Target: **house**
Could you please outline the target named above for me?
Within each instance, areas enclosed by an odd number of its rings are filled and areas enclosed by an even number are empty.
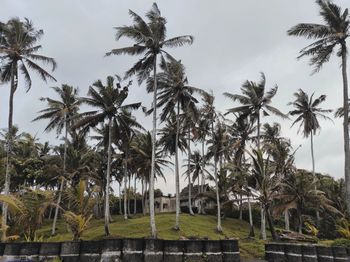
[[[174,212],[176,211],[176,197],[171,195],[165,196],[155,197],[155,213],[159,213]],[[204,201],[203,206],[206,209],[210,209],[215,208],[216,202],[210,198],[206,197],[200,197],[199,194],[200,190],[200,186],[191,184],[192,193],[191,196],[191,202],[194,209],[199,207],[202,200]],[[188,208],[188,185],[180,191],[180,208]],[[146,200],[145,208],[147,213],[149,212],[149,200]],[[204,187],[204,192],[209,192],[210,188],[207,183]]]
[[[205,197],[200,197],[200,194],[199,196],[201,186],[199,185],[193,185],[192,183],[190,184],[191,188],[191,200],[192,208],[197,208],[201,205],[201,201],[204,201],[203,206],[205,209],[211,209],[215,208],[216,204],[216,203],[213,199],[203,196]],[[180,207],[184,208],[186,207],[187,209],[188,205],[189,191],[189,187],[187,186],[182,189],[182,190],[180,194]],[[205,192],[210,192],[211,190],[208,184],[205,184],[203,188],[204,193]]]
[[[171,212],[175,212],[176,208],[176,200],[175,196],[167,195],[169,196],[164,196],[156,197],[155,200],[155,213],[162,213]],[[148,201],[147,199],[145,208],[147,213],[149,212],[149,199]]]

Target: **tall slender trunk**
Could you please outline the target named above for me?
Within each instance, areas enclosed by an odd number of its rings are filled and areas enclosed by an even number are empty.
[[[249,237],[253,238],[254,236],[255,238],[254,228],[253,221],[252,212],[250,200],[250,195],[248,192],[248,208],[249,216],[250,230]]]
[[[261,208],[261,226],[260,239],[266,240],[267,236],[266,235],[266,211],[264,206],[262,203]]]
[[[350,213],[350,160],[349,137],[349,112],[348,91],[347,68],[347,53],[346,42],[345,39],[342,43],[342,66],[343,88],[343,97],[344,119],[344,123],[343,127],[344,133],[344,141],[345,163],[345,171],[346,191],[346,203],[348,212]]]
[[[260,111],[258,112],[257,123],[257,147],[259,151],[260,149]]]
[[[128,156],[126,155],[126,158],[124,164],[124,219],[127,220],[128,218],[128,206],[127,202],[128,196],[127,181],[128,175],[127,166],[127,162],[126,160]],[[127,150],[126,153],[127,154]]]
[[[61,204],[62,195],[64,187],[65,181],[64,177],[66,173],[66,162],[67,152],[68,134],[67,117],[66,112],[64,118],[65,125],[65,129],[64,146],[63,165],[63,171],[62,178],[61,178],[59,191],[58,198],[56,204],[54,217],[52,226],[51,235],[54,236],[56,232],[56,226],[58,217],[60,202]]]
[[[215,149],[214,156],[214,171],[215,183],[216,191],[217,209],[217,228],[216,228],[218,232],[222,232],[221,221],[221,208],[219,191],[218,180],[218,173],[217,166],[218,158],[216,150]],[[214,126],[212,122],[212,135],[214,139],[215,134],[214,131]],[[215,144],[214,146],[216,146]]]
[[[11,176],[10,172],[11,166],[12,142],[13,116],[13,110],[14,94],[17,88],[18,83],[18,79],[17,62],[14,62],[11,71],[11,85],[9,101],[9,105],[8,128],[7,149],[6,164],[6,168],[4,188],[4,194],[9,196],[10,190],[10,186]],[[2,208],[2,240],[5,241],[6,239],[7,217],[8,217],[8,204],[3,201]]]
[[[136,204],[137,206],[136,191],[136,175],[135,173],[134,180],[134,208],[133,213],[135,216],[137,211],[137,207]]]
[[[205,152],[204,146],[205,138],[204,136],[202,143],[202,165],[201,176],[202,174],[201,181],[201,193],[204,193],[205,177],[204,171],[205,167],[205,158],[204,160],[205,154],[204,150]],[[198,213],[205,214],[204,207],[204,199],[205,198],[201,197],[200,206],[200,212]]]
[[[131,210],[130,212],[131,206],[130,208],[131,192],[131,175],[129,175],[128,178],[128,186],[127,197],[128,195],[127,200],[127,204],[128,216],[132,215],[131,214]]]
[[[179,223],[180,215],[180,180],[179,169],[178,150],[178,144],[180,128],[180,119],[179,121],[180,107],[179,102],[177,102],[176,124],[176,132],[175,151],[175,176],[176,196],[176,216],[174,229],[179,231],[180,227],[180,221]]]
[[[121,182],[119,182],[119,214],[122,215],[123,215],[122,206],[122,201],[121,186]]]
[[[188,206],[190,215],[194,215],[194,213],[192,209],[192,192],[191,181],[190,166],[191,148],[190,142],[191,143],[190,131],[190,127],[188,127],[188,135],[187,139],[188,143],[187,147],[188,151],[187,153],[188,155],[187,172],[188,180],[188,189],[189,187],[188,194]]]
[[[157,99],[157,79],[156,75],[157,63],[157,56],[156,54],[154,58],[153,71],[154,86],[153,101],[153,120],[152,141],[152,152],[151,171],[150,178],[149,193],[150,205],[149,203],[150,211],[150,219],[151,235],[154,239],[155,238],[157,237],[157,233],[155,221],[154,199],[154,182],[155,172],[156,142],[156,138],[157,116],[156,109]]]
[[[240,192],[239,208],[239,219],[242,220],[243,218],[243,205],[242,196],[242,192]]]
[[[299,222],[298,227],[298,231],[301,235],[302,233],[303,222],[301,208],[297,208],[297,213]]]
[[[289,215],[289,211],[287,210],[285,210],[284,213],[285,226],[285,230],[289,231],[290,229],[290,224]]]
[[[141,191],[142,201],[141,200],[142,204],[142,214],[145,215],[145,203],[144,199],[145,201],[144,196],[145,191],[144,186],[145,180],[143,177],[142,179],[141,183],[142,181],[141,189],[142,193]]]
[[[275,230],[273,223],[273,222],[270,212],[269,207],[265,207],[266,215],[268,221],[269,227],[273,240],[279,240],[279,237]]]
[[[110,177],[111,165],[111,158],[112,130],[112,119],[109,119],[108,129],[109,127],[108,136],[108,148],[107,152],[108,156],[107,163],[106,185],[105,192],[105,212],[104,217],[105,223],[104,227],[105,231],[105,235],[108,236],[110,235],[109,227],[110,215],[109,196]]]
[[[310,135],[311,147],[312,164],[312,171],[313,179],[315,184],[314,189],[317,190],[317,179],[315,173],[315,160],[314,155],[313,138],[313,133],[312,131]],[[320,224],[320,219],[318,207],[316,207],[316,224],[318,228]]]

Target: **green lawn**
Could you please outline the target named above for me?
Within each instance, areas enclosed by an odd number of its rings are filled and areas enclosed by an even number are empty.
[[[216,220],[216,216],[207,216],[199,215],[191,216],[187,214],[181,214],[180,224],[182,229],[179,231],[172,230],[175,220],[175,214],[160,214],[156,216],[156,221],[158,233],[158,238],[165,239],[178,239],[182,237],[191,238],[189,237],[216,239],[223,239],[226,237],[239,239],[241,256],[245,258],[254,258],[263,257],[264,253],[264,241],[258,240],[259,230],[255,228],[256,239],[252,240],[247,239],[249,231],[249,223],[235,219],[227,218],[222,221],[223,233],[219,234],[215,232]],[[149,236],[150,232],[149,217],[137,216],[126,221],[120,216],[113,216],[114,222],[110,224],[110,230],[113,237],[131,237],[140,238]],[[50,241],[60,241],[71,240],[72,236],[63,221],[58,221],[58,227],[57,236],[50,238],[51,227],[51,223],[47,222],[37,233],[38,236],[44,236],[45,240]],[[84,235],[83,240],[101,239],[104,236],[103,219],[99,220],[93,220]]]

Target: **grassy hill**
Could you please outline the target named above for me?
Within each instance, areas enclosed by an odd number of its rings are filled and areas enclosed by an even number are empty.
[[[249,223],[240,220],[228,218],[222,220],[223,233],[219,234],[215,232],[216,222],[216,217],[199,215],[191,216],[187,214],[181,214],[181,231],[176,231],[172,230],[175,220],[175,214],[158,214],[156,219],[158,234],[158,238],[165,239],[178,239],[182,237],[191,238],[189,237],[216,239],[223,239],[226,237],[239,239],[241,256],[245,258],[254,258],[263,257],[264,253],[264,241],[258,240],[259,230],[255,228],[256,239],[252,240],[247,239],[249,231]],[[110,230],[113,237],[133,237],[137,238],[148,237],[150,233],[149,221],[149,217],[137,216],[126,221],[120,216],[113,216],[114,221],[110,225]],[[47,241],[63,241],[72,239],[72,234],[68,231],[64,221],[58,221],[58,227],[57,236],[50,237],[51,227],[51,223],[47,222],[37,233],[38,236],[44,236]],[[84,235],[83,239],[86,240],[100,239],[104,237],[103,219],[99,220],[93,220]]]

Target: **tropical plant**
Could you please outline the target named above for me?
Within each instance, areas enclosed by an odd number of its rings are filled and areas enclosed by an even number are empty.
[[[40,115],[33,120],[34,121],[49,119],[49,122],[45,129],[45,133],[56,129],[57,135],[60,135],[64,128],[64,143],[63,166],[62,175],[56,205],[54,219],[53,221],[51,234],[55,235],[56,226],[61,199],[64,186],[64,179],[66,171],[67,148],[68,136],[68,132],[70,131],[70,127],[74,124],[74,119],[77,115],[81,102],[78,97],[78,90],[68,85],[65,84],[60,87],[51,87],[56,93],[59,97],[59,101],[48,97],[39,99],[43,101],[47,102],[47,107],[39,112]]]
[[[349,28],[350,22],[347,8],[343,12],[341,8],[331,1],[323,0],[316,0],[317,3],[320,9],[319,13],[323,20],[324,24],[308,23],[300,23],[288,30],[288,35],[302,37],[314,40],[314,42],[302,49],[298,58],[310,56],[310,65],[314,67],[313,73],[319,72],[323,65],[329,61],[335,49],[339,48],[337,51],[337,56],[341,58],[343,85],[343,101],[344,117],[343,132],[344,136],[345,168],[346,192],[346,199],[348,212],[350,212],[350,156],[349,135],[349,131],[348,127],[349,123],[349,103],[348,90],[347,67],[347,49],[346,40],[350,34]]]
[[[290,103],[295,109],[289,112],[290,116],[294,116],[298,117],[293,122],[292,126],[300,122],[299,129],[300,132],[302,129],[303,136],[307,138],[310,136],[311,147],[312,167],[312,174],[316,180],[315,171],[314,145],[313,137],[321,127],[318,118],[329,120],[332,120],[324,114],[332,112],[332,110],[328,109],[321,109],[320,104],[325,101],[326,97],[327,96],[323,95],[313,100],[313,93],[310,98],[303,90],[299,89],[298,93],[294,93],[295,101]],[[317,210],[317,225],[319,225],[319,213]],[[315,189],[317,188],[317,184],[315,184]]]
[[[148,78],[151,71],[153,71],[153,79],[156,79],[157,71],[157,55],[170,54],[163,49],[182,46],[186,44],[192,44],[193,40],[193,37],[187,35],[174,37],[166,40],[166,19],[160,15],[161,13],[156,3],[154,3],[151,10],[145,14],[148,19],[148,23],[144,19],[133,11],[129,10],[129,13],[133,20],[134,24],[131,26],[127,26],[117,27],[116,39],[118,40],[123,37],[127,37],[135,42],[135,44],[129,47],[114,49],[107,53],[106,55],[118,55],[122,54],[135,55],[143,55],[143,57],[130,69],[126,72],[126,78],[137,74],[139,84]],[[153,92],[153,114],[152,145],[153,151],[152,170],[150,176],[150,217],[151,233],[153,237],[157,236],[154,213],[154,181],[155,171],[156,139],[156,123],[157,115],[156,111],[157,95],[157,81],[154,81]]]
[[[73,236],[73,240],[79,240],[82,236],[83,232],[88,228],[89,223],[92,218],[92,209],[95,204],[95,200],[92,196],[93,190],[87,190],[87,184],[85,180],[80,180],[78,184],[74,187],[69,188],[65,193],[65,198],[70,204],[70,208],[72,211],[68,210],[64,211],[63,217],[66,222],[69,226],[72,232]]]
[[[93,85],[89,87],[88,97],[81,98],[82,102],[93,107],[97,108],[97,110],[90,111],[80,114],[81,119],[74,124],[73,128],[81,128],[85,131],[92,127],[96,127],[100,123],[107,121],[109,132],[108,130],[107,159],[106,184],[105,193],[105,233],[107,236],[110,234],[109,227],[110,212],[109,207],[109,190],[110,184],[112,140],[112,135],[113,125],[118,126],[125,127],[126,123],[119,121],[125,117],[125,113],[139,108],[142,103],[134,103],[125,105],[123,104],[128,95],[128,88],[130,83],[122,88],[120,83],[117,83],[115,88],[115,78],[111,76],[107,77],[106,85],[103,85],[101,80],[96,81]]]
[[[280,185],[281,186],[281,190],[278,195],[275,196],[275,199],[280,200],[282,203],[275,206],[275,213],[278,214],[283,211],[287,209],[295,209],[297,214],[298,222],[298,230],[301,234],[304,223],[303,220],[303,213],[305,210],[306,205],[313,208],[317,208],[320,207],[324,209],[328,210],[334,214],[339,214],[339,211],[332,206],[332,201],[327,198],[324,192],[315,189],[316,182],[312,174],[303,170],[299,170],[291,173],[283,179]]]
[[[54,71],[56,67],[56,63],[54,59],[36,53],[43,47],[37,43],[43,35],[43,30],[36,30],[33,25],[32,22],[27,19],[20,21],[19,18],[12,18],[6,23],[1,23],[0,28],[1,35],[0,48],[0,61],[2,61],[2,67],[0,71],[0,82],[10,82],[9,112],[8,121],[8,130],[12,130],[13,126],[13,107],[14,95],[17,89],[19,73],[23,74],[27,91],[30,90],[32,83],[31,77],[28,69],[38,73],[42,80],[47,81],[47,79],[54,80],[56,79],[36,62],[41,62],[52,66],[52,71]],[[10,135],[7,142],[7,151],[6,170],[5,187],[4,191],[7,196],[9,194],[10,186],[10,173],[12,140]],[[3,206],[3,224],[6,224],[7,218],[7,206],[6,202]]]
[[[259,192],[259,196],[258,198],[261,205],[263,217],[261,218],[267,217],[268,222],[271,235],[274,240],[278,240],[279,237],[276,232],[273,223],[273,219],[271,213],[271,209],[272,203],[277,192],[278,186],[278,178],[273,175],[271,168],[269,159],[264,159],[263,151],[259,150],[253,150],[253,154],[250,154],[252,162],[252,173],[255,183],[255,187]],[[266,232],[263,232],[262,237],[264,239],[266,239]]]

